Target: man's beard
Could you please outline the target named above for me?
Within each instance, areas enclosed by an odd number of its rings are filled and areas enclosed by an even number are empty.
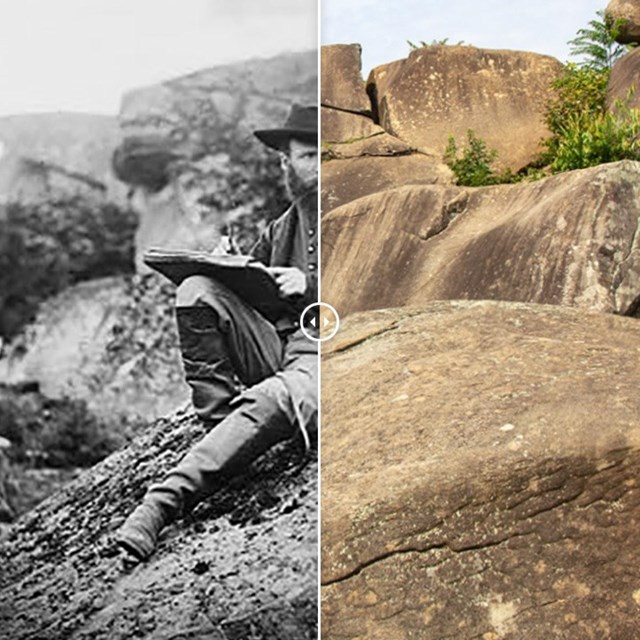
[[[316,197],[318,185],[317,179],[312,182],[312,184],[306,184],[302,181],[291,167],[292,166],[286,164],[284,174],[284,182],[288,197],[293,202],[298,202],[304,199],[306,202],[310,196]]]

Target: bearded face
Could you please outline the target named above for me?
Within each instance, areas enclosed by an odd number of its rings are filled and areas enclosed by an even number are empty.
[[[318,173],[318,160],[317,145],[293,139],[292,138],[288,154],[280,154],[285,177],[285,183],[290,199],[296,201],[308,193],[317,191]]]

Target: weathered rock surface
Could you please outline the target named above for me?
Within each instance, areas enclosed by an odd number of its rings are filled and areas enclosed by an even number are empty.
[[[371,106],[361,74],[361,48],[359,44],[336,44],[321,47],[321,105],[325,107],[334,107],[345,111],[349,111],[371,116]]]
[[[607,103],[610,108],[619,100],[630,107],[640,109],[640,49],[634,49],[616,62],[612,69],[607,89]]]
[[[383,129],[374,123],[370,116],[362,115],[340,110],[321,107],[321,138],[324,143],[339,143],[356,141],[371,136],[378,135],[385,132]]]
[[[435,638],[514,640],[546,637],[608,639],[635,638],[640,604],[638,525],[640,518],[640,451],[639,396],[640,325],[637,320],[555,306],[484,302],[440,302],[417,308],[362,313],[346,318],[338,336],[324,346],[322,362],[322,635],[326,640]]]
[[[606,18],[614,23],[618,20],[618,33],[616,37],[617,41],[623,44],[640,42],[640,2],[637,0],[610,0],[605,11]]]
[[[444,154],[449,136],[453,135],[461,146],[466,139],[467,130],[471,129],[492,148],[498,151],[496,165],[511,168],[516,171],[531,163],[540,151],[540,139],[550,135],[543,120],[544,108],[551,94],[550,84],[562,69],[561,63],[550,57],[532,53],[502,50],[488,50],[467,46],[428,46],[412,51],[408,58],[374,68],[367,81],[367,87],[374,103],[374,117],[386,131],[417,147],[426,147]]]
[[[533,183],[477,188],[437,186],[408,186],[363,197],[328,213],[323,220],[323,300],[334,306],[342,316],[358,310],[420,304],[437,299],[495,299],[569,305],[581,308],[637,315],[640,307],[640,162],[625,161],[550,177]]]
[[[384,151],[378,156],[374,151],[370,156],[359,142],[353,144],[359,146],[362,156],[345,159],[336,159],[322,164],[322,176],[321,207],[323,214],[363,196],[404,185],[416,185],[449,184],[453,182],[453,175],[449,168],[436,157],[418,153],[390,154]],[[339,153],[348,153],[345,149],[350,145],[339,145]],[[367,142],[383,136],[367,138]]]
[[[89,408],[102,419],[116,422],[124,420],[148,422],[175,410],[189,400],[188,388],[184,382],[171,307],[167,309],[168,317],[164,323],[159,322],[160,309],[155,317],[149,313],[149,303],[137,298],[125,277],[115,277],[85,282],[70,288],[43,305],[35,322],[28,332],[25,344],[0,361],[0,380],[7,384],[18,384],[28,381],[37,382],[42,393],[49,398],[69,397],[86,400]],[[131,344],[114,350],[114,338],[124,331],[132,334]],[[173,335],[163,336],[162,331],[168,331]]]
[[[317,104],[317,52],[292,53],[265,60],[255,60],[204,70],[154,86],[129,92],[123,99],[120,116],[122,141],[114,156],[114,165],[118,176],[136,189],[132,199],[142,218],[137,240],[139,254],[151,246],[211,249],[218,243],[221,226],[243,215],[251,215],[274,206],[269,198],[278,188],[278,162],[253,135],[254,130],[282,126],[292,103]],[[265,185],[258,182],[266,171]],[[266,170],[274,167],[273,176]]]
[[[317,597],[317,487],[317,463],[310,462],[297,474],[300,453],[294,444],[275,453],[255,467],[232,488],[203,503],[188,521],[180,521],[162,534],[159,548],[149,561],[127,572],[114,554],[111,536],[153,481],[157,481],[203,433],[203,427],[189,415],[179,414],[150,425],[146,433],[129,446],[88,471],[17,522],[9,530],[0,546],[0,627],[4,636],[16,640],[35,638],[41,640],[149,638],[155,640],[181,637],[237,640],[251,638],[316,639]]]
[[[126,189],[115,177],[111,169],[111,156],[118,140],[117,120],[113,117],[88,114],[51,113],[47,114],[19,115],[0,118],[0,201],[16,200],[26,202],[39,201],[45,198],[77,196],[93,198],[97,200],[106,199],[120,204],[125,201]]]
[[[323,144],[332,143],[352,142],[385,133],[372,119],[372,106],[361,75],[361,48],[359,44],[335,44],[321,47],[321,139]]]

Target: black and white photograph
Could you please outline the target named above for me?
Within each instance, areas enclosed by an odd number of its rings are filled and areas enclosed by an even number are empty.
[[[318,303],[319,270],[318,215],[318,3],[314,0],[54,0],[28,0],[0,5],[0,636],[4,639],[315,639],[318,635],[318,323],[303,325],[301,314]]]

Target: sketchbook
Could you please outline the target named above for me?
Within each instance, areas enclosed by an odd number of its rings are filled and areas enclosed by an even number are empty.
[[[170,279],[174,284],[178,285],[189,276],[198,275],[209,277],[224,285],[253,307],[273,323],[284,314],[291,311],[290,305],[281,299],[276,281],[263,264],[257,261],[251,256],[222,254],[218,255],[202,251],[149,249],[143,256],[143,263]]]

